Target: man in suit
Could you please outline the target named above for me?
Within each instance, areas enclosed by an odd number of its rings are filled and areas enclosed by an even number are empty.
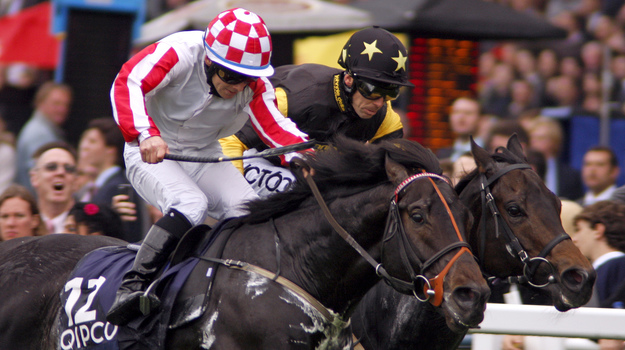
[[[604,146],[596,146],[589,149],[584,155],[582,167],[582,179],[584,184],[588,190],[584,196],[580,199],[580,204],[587,206],[602,200],[609,200],[616,189],[616,184],[620,169],[616,155],[610,147]]]
[[[540,152],[544,155],[546,162],[545,185],[553,192],[560,197],[572,200],[575,200],[583,196],[583,186],[580,173],[575,169],[562,161],[559,156],[563,145],[563,133],[562,128],[558,121],[547,117],[540,117],[529,126],[529,147]]]
[[[79,192],[77,200],[83,202],[88,201],[104,205],[111,206],[113,196],[120,194],[119,185],[130,184],[124,173],[122,157],[124,142],[122,134],[112,117],[104,117],[92,120],[82,135],[79,144],[79,164],[86,165],[94,169],[94,180],[86,184]],[[139,241],[143,235],[140,219],[139,222],[124,222],[122,238],[131,242]],[[135,203],[139,209],[140,203]],[[137,200],[139,196],[132,196]]]
[[[478,135],[480,124],[482,118],[481,111],[481,107],[479,101],[475,99],[467,97],[460,97],[453,102],[450,109],[449,121],[450,127],[456,136],[452,147],[439,149],[436,154],[440,159],[448,158],[455,162],[461,155],[471,151],[470,136],[474,136],[474,140],[479,146],[484,146],[484,142]]]

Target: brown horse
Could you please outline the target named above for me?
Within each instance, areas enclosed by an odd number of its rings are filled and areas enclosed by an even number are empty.
[[[438,306],[450,328],[459,329],[478,326],[490,291],[477,265],[463,237],[473,218],[447,181],[439,175],[441,170],[433,154],[418,144],[403,139],[366,145],[354,141],[339,140],[334,147],[306,158],[302,168],[296,171],[298,181],[290,191],[248,204],[250,215],[232,221],[222,250],[223,254],[203,256],[181,291],[180,300],[206,292],[194,282],[204,280],[210,268],[214,270],[214,281],[206,307],[168,330],[164,346],[168,349],[349,349],[352,341],[348,321],[354,306],[364,294],[382,278],[401,292],[413,294]],[[63,286],[68,269],[90,249],[112,243],[101,238],[56,236],[30,240],[5,248],[0,244],[0,278],[10,281],[17,266],[33,271],[29,283],[36,285],[38,278],[43,289],[34,288],[27,294],[18,292],[26,288],[19,280],[3,286],[0,296],[4,303],[12,303],[18,310],[41,299],[35,312],[49,315],[59,312],[58,293]],[[0,331],[1,349],[14,349],[12,341],[27,333],[30,339],[18,349],[55,349],[60,337],[41,330],[53,327],[47,318],[29,325],[9,326],[22,315],[8,314],[0,307]],[[65,254],[55,257],[30,251],[26,245],[34,245],[54,251],[65,250]],[[39,274],[34,271],[36,266],[50,264],[53,259],[62,262],[58,269]],[[315,198],[313,189],[317,186],[322,199]],[[314,182],[310,182],[306,174],[314,173]],[[1,260],[7,254],[13,257],[11,261]]]
[[[492,155],[472,142],[472,152],[477,164],[477,169],[463,178],[456,187],[461,200],[471,211],[476,219],[470,231],[468,240],[484,274],[492,279],[508,280],[544,289],[551,294],[553,305],[562,312],[583,305],[590,299],[595,278],[595,272],[588,261],[575,246],[563,229],[560,219],[561,203],[557,196],[547,189],[542,180],[528,165],[517,137],[513,135],[506,148],[500,148]],[[426,349],[457,349],[468,329],[458,332],[449,328],[437,310],[412,298],[397,293],[383,284],[378,284],[365,296],[352,317],[353,330],[366,350],[419,348]]]

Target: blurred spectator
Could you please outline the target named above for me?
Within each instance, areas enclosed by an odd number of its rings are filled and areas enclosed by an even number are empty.
[[[500,116],[505,116],[511,99],[510,86],[514,78],[514,70],[510,64],[503,63],[499,63],[493,68],[493,73],[489,80],[485,81],[480,92],[480,101],[484,113],[493,114]]]
[[[583,158],[582,169],[582,181],[587,190],[586,194],[580,199],[581,206],[587,206],[603,200],[609,200],[616,189],[616,183],[620,170],[617,157],[614,152],[610,147],[602,146],[596,146],[589,149],[585,154]]]
[[[540,104],[539,97],[542,93],[542,79],[537,70],[537,60],[530,50],[524,49],[516,53],[515,60],[515,68],[517,73],[521,80],[527,81],[530,85],[532,90],[531,104],[536,105]]]
[[[39,78],[38,79],[39,72],[33,67],[20,63],[11,64],[0,70],[1,77],[0,78],[0,105],[4,112],[4,117],[7,123],[7,129],[16,136],[33,112],[33,99],[37,90]]]
[[[544,117],[540,117],[532,122],[528,130],[529,138],[529,144],[531,148],[542,153],[545,158],[546,163],[545,180],[546,186],[553,192],[560,197],[575,200],[579,198],[583,195],[583,186],[580,173],[560,159],[560,155],[563,145],[564,136],[562,128],[559,122],[550,118]]]
[[[581,58],[583,65],[584,72],[598,74],[601,72],[603,64],[603,45],[599,42],[594,40],[585,43],[582,48],[581,53]]]
[[[482,84],[489,79],[489,77],[493,74],[494,68],[497,64],[497,60],[494,54],[490,51],[486,51],[479,56],[478,68],[478,84],[480,84],[479,90],[482,90]]]
[[[580,6],[576,8],[575,12],[577,16],[582,23],[584,31],[588,33],[593,31],[597,21],[602,15],[601,8],[601,4],[603,0],[582,0]]]
[[[449,120],[449,124],[455,136],[455,139],[452,148],[447,148],[439,149],[436,155],[440,158],[450,158],[452,162],[459,158],[463,154],[471,150],[470,138],[473,134],[476,143],[481,146],[483,145],[482,139],[477,136],[481,115],[480,103],[474,99],[466,97],[460,97],[453,102],[450,109]]]
[[[541,114],[549,117],[562,118],[566,118],[570,116],[575,112],[581,109],[580,97],[581,93],[580,88],[576,79],[568,75],[559,75],[548,80],[546,88],[547,99],[548,99],[554,102],[554,106],[541,109]]]
[[[6,125],[1,109],[0,112],[0,158],[2,161],[2,167],[0,167],[0,194],[11,184],[12,184],[16,173],[16,161],[15,136],[10,131],[6,130]]]
[[[52,82],[47,82],[39,88],[35,97],[35,105],[36,109],[33,115],[20,132],[18,136],[17,145],[17,173],[16,182],[30,189],[29,172],[32,166],[32,162],[33,155],[38,148],[47,143],[51,142],[64,140],[64,133],[61,126],[67,119],[72,98],[72,93],[69,86]]]
[[[89,201],[101,205],[111,206],[113,197],[120,194],[119,185],[125,184],[129,186],[138,208],[141,200],[139,196],[135,194],[125,175],[123,167],[123,150],[125,142],[117,124],[112,116],[94,119],[89,123],[87,129],[83,132],[79,144],[79,164],[86,169],[93,168],[95,177],[92,182],[87,182],[80,193],[81,197],[77,198],[78,201],[85,202]],[[138,220],[124,223],[123,232],[118,236],[130,242],[138,241],[143,237],[142,222],[143,215],[139,215]]]
[[[34,197],[30,191],[21,185],[13,184],[0,194],[0,241],[5,241],[10,239],[31,236],[41,236],[47,233],[40,217],[38,208]]]
[[[540,51],[537,58],[537,72],[541,79],[544,85],[548,79],[557,75],[559,67],[559,60],[556,52],[552,49],[547,48]]]
[[[123,239],[122,228],[122,223],[118,214],[109,206],[100,204],[83,202],[77,202],[71,209],[65,221],[65,232],[75,234],[86,236],[91,235],[103,235]]]
[[[509,139],[514,134],[516,134],[524,150],[528,147],[529,139],[527,133],[518,121],[514,120],[500,120],[493,125],[489,136],[486,142],[486,149],[490,152],[494,152],[499,147],[506,147]]]
[[[560,61],[560,74],[562,75],[571,77],[574,83],[577,84],[581,81],[583,72],[582,64],[578,58],[574,56],[565,56]]]
[[[572,56],[579,55],[580,50],[585,40],[585,36],[581,26],[573,11],[565,10],[550,18],[551,22],[556,26],[566,30],[567,36],[565,39],[554,41],[551,46],[560,57]]]
[[[592,32],[594,38],[618,53],[625,53],[625,39],[624,34],[622,30],[615,22],[611,17],[607,16],[601,16],[598,20],[594,32]]]
[[[536,98],[532,84],[525,80],[515,80],[511,86],[511,99],[506,116],[510,119],[519,119],[520,115],[528,111],[533,110],[539,105],[535,102]]]
[[[64,230],[64,223],[69,211],[74,204],[73,196],[75,191],[76,169],[76,152],[71,146],[63,142],[52,142],[42,146],[34,153],[35,165],[30,173],[32,185],[37,195],[37,204],[40,211],[41,217],[44,222],[49,233],[62,233]]]
[[[602,92],[601,79],[600,81],[599,74],[590,72],[585,72],[582,77],[582,92],[584,96],[592,95],[595,96],[600,96]]]

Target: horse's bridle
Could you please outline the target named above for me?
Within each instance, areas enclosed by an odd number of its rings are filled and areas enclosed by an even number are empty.
[[[433,178],[437,178],[449,183],[447,179],[437,174],[424,172],[412,176],[403,181],[396,189],[391,199],[383,240],[384,244],[398,234],[400,247],[400,254],[404,267],[410,276],[411,281],[407,281],[391,276],[382,265],[378,262],[364,249],[354,239],[346,230],[341,227],[331,214],[314,181],[308,173],[304,174],[311,189],[326,218],[339,235],[349,244],[370,264],[375,268],[376,274],[395,289],[406,294],[412,293],[418,300],[424,302],[428,301],[435,306],[439,306],[443,299],[443,282],[446,275],[455,261],[464,253],[472,254],[468,243],[462,238],[453,214]],[[414,253],[404,229],[398,207],[399,195],[401,191],[416,180],[423,178],[428,178],[436,190],[449,215],[459,240],[442,249],[424,262]],[[461,248],[436,277],[429,279],[423,273],[435,262],[452,250],[457,248]],[[419,265],[419,274],[415,273],[409,261],[408,252]]]
[[[479,261],[483,269],[486,239],[486,228],[485,221],[488,210],[493,217],[495,225],[495,234],[498,239],[500,235],[500,225],[503,229],[506,249],[511,256],[519,259],[523,264],[523,275],[508,277],[508,281],[512,283],[527,283],[534,287],[541,288],[557,281],[553,275],[556,270],[546,257],[556,245],[565,240],[570,239],[569,235],[565,233],[551,240],[541,251],[536,257],[530,258],[522,245],[512,231],[497,209],[490,187],[500,178],[504,175],[513,170],[522,169],[531,169],[531,166],[527,164],[512,164],[504,167],[497,171],[494,175],[487,179],[485,174],[480,174],[482,213],[480,220],[481,232],[480,238]],[[540,263],[546,263],[552,271],[546,283],[536,283],[532,281],[535,273]],[[490,281],[496,277],[489,277]]]

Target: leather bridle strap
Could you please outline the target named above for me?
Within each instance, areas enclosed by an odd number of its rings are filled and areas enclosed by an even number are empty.
[[[451,211],[440,190],[431,177],[429,177],[430,182],[431,182],[444,205],[449,216],[456,233],[459,240],[457,243],[465,243],[439,274],[430,280],[430,285],[434,288],[435,296],[431,302],[434,306],[438,306],[442,303],[443,293],[443,285],[444,279],[451,267],[460,256],[461,254],[466,253],[472,254],[469,248],[470,246],[464,240],[460,232],[455,219]],[[428,260],[432,262],[432,258]]]
[[[519,258],[524,265],[523,276],[512,276],[508,278],[510,282],[528,283],[535,287],[539,288],[546,287],[554,278],[550,278],[549,282],[545,284],[539,285],[533,283],[532,279],[538,265],[529,266],[533,261],[545,262],[554,270],[550,262],[546,260],[546,257],[556,245],[565,240],[570,239],[569,234],[563,234],[550,241],[541,251],[537,257],[530,258],[518,239],[507,224],[497,209],[494,198],[490,190],[490,186],[501,177],[512,170],[521,169],[531,169],[531,166],[527,164],[512,164],[501,169],[488,179],[482,173],[481,190],[482,208],[481,225],[482,229],[480,243],[479,261],[482,266],[484,260],[486,233],[485,221],[487,208],[492,214],[495,226],[495,234],[498,239],[500,232],[500,226],[502,226],[507,249],[510,254]]]
[[[442,194],[432,179],[432,177],[439,178],[448,183],[448,180],[437,174],[429,173],[425,172],[411,176],[398,185],[395,191],[394,201],[392,200],[391,206],[396,205],[400,192],[415,180],[422,177],[428,177],[434,186],[441,200],[445,206],[455,228],[460,241],[453,243],[431,258],[425,264],[421,264],[421,272],[428,266],[448,252],[458,247],[461,247],[460,251],[454,256],[440,274],[430,280],[421,275],[417,276],[412,269],[405,254],[405,249],[401,250],[401,257],[405,266],[411,273],[412,283],[398,279],[390,275],[381,264],[376,261],[364,248],[357,243],[354,239],[334,218],[322,197],[320,192],[310,173],[304,171],[304,176],[313,194],[321,208],[327,220],[339,235],[359,253],[371,266],[375,268],[376,274],[384,279],[395,288],[399,290],[410,290],[421,301],[430,301],[434,306],[438,306],[442,303],[443,295],[443,282],[444,278],[451,266],[458,258],[465,251],[470,253],[469,246],[462,238],[451,212]],[[421,299],[416,293],[414,281],[420,277],[427,282],[423,287],[426,298]],[[389,215],[398,215],[391,209]],[[399,221],[400,228],[403,232],[403,227]],[[405,239],[405,235],[402,231],[402,239]],[[434,299],[430,300],[431,295],[434,295]],[[434,289],[431,288],[434,282]]]

